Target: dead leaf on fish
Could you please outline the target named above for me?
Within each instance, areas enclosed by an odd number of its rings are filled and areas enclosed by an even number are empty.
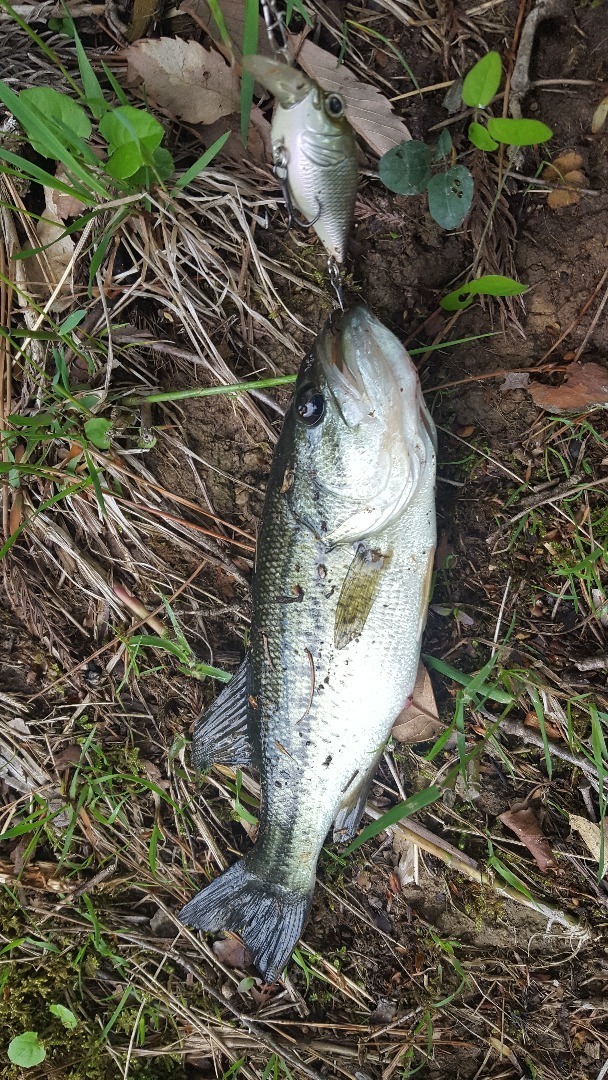
[[[554,413],[578,412],[594,407],[608,404],[608,369],[593,362],[583,363],[573,362],[565,370],[565,381],[560,387],[554,387],[533,380],[529,385],[528,390],[534,402],[538,407]]]
[[[500,815],[499,820],[518,837],[533,856],[540,870],[545,872],[558,866],[548,840],[543,834],[539,823],[534,813],[530,808],[516,810],[510,810]]]
[[[445,729],[445,725],[439,720],[439,714],[430,677],[424,665],[420,663],[411,702],[401,712],[393,725],[392,736],[395,740],[404,743],[411,744],[434,740]]]
[[[390,149],[411,138],[410,132],[402,120],[393,111],[390,101],[374,86],[361,80],[343,64],[339,65],[336,57],[307,39],[297,54],[297,62],[310,77],[314,78],[325,91],[337,91],[344,99],[346,116],[353,128],[380,158]]]
[[[229,65],[219,52],[205,49],[195,41],[162,37],[158,39],[141,40],[125,49],[123,55],[128,64],[128,82],[134,82],[142,78],[148,94],[160,106],[176,117],[189,123],[211,124],[223,117],[240,110],[240,81],[236,68]]]
[[[579,815],[569,814],[569,821],[571,828],[577,832],[580,836],[591,855],[594,860],[599,864],[601,856],[601,834],[600,827],[595,823]],[[606,869],[606,862],[608,859],[608,822],[604,821],[604,846],[605,850],[604,861],[604,872]]]

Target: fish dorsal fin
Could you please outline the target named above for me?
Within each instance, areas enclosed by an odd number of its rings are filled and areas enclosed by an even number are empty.
[[[361,634],[371,609],[381,578],[391,559],[391,553],[384,553],[365,544],[360,544],[346,574],[337,604],[334,631],[334,642],[337,649],[343,648]]]
[[[207,771],[214,764],[221,764],[233,766],[255,764],[255,753],[250,736],[249,725],[249,676],[250,662],[247,656],[238,670],[213,703],[202,715],[196,723],[193,739],[192,759],[196,770]]]

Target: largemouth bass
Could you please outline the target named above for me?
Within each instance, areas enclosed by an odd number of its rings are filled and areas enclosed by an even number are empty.
[[[249,657],[198,724],[194,735],[194,762],[201,769],[215,763],[256,765],[261,771],[262,804],[255,847],[189,902],[178,916],[186,924],[210,931],[239,931],[266,981],[276,980],[296,945],[311,902],[319,853],[333,822],[335,839],[345,840],[353,836],[363,812],[368,791],[394,721],[410,697],[415,682],[428,603],[435,539],[435,429],[424,403],[416,370],[400,341],[363,306],[331,318],[301,365],[294,396],[275,451],[258,538]]]
[[[248,56],[243,59],[244,67],[268,90],[273,93],[277,101],[271,127],[273,162],[276,174],[286,189],[287,199],[313,227],[330,255],[339,263],[344,261],[353,218],[357,183],[357,154],[354,133],[344,114],[344,102],[337,92],[325,93],[312,79],[294,67],[260,56]]]

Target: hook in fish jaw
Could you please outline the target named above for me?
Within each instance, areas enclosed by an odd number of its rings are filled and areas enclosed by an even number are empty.
[[[283,57],[288,64],[292,62],[288,47],[288,40],[287,31],[283,15],[277,8],[274,0],[261,0],[261,5],[267,33],[268,40],[271,48],[274,53]]]
[[[336,259],[332,256],[330,256],[327,263],[330,282],[336,295],[338,305],[341,311],[344,311],[344,306],[342,286],[341,271]]]

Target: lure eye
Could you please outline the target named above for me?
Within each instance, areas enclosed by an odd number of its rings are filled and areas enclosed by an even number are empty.
[[[334,93],[329,93],[325,99],[325,109],[329,116],[336,119],[341,118],[344,114],[344,104],[340,96]]]
[[[295,405],[296,415],[299,421],[307,427],[311,428],[315,426],[322,420],[325,410],[325,402],[322,394],[313,388],[307,388],[299,393],[296,399]]]

